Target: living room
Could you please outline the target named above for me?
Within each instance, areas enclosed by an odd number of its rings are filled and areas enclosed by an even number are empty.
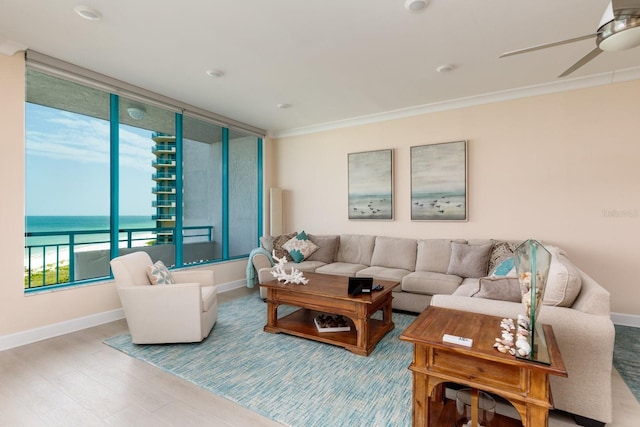
[[[366,234],[418,238],[493,238],[519,240],[533,238],[562,247],[576,265],[588,273],[610,292],[613,322],[640,327],[640,292],[635,284],[635,265],[640,255],[636,237],[640,229],[640,208],[639,204],[640,172],[636,165],[640,149],[630,131],[640,112],[636,94],[640,93],[640,81],[637,68],[568,84],[560,91],[552,85],[518,91],[475,97],[438,106],[425,106],[326,125],[276,131],[265,142],[265,190],[274,187],[283,189],[284,232],[305,231],[316,234]],[[0,113],[3,119],[6,167],[0,173],[2,181],[8,183],[5,198],[0,256],[5,282],[0,289],[0,336],[5,344],[45,338],[75,325],[85,327],[118,319],[122,315],[117,294],[112,283],[26,297],[23,292],[24,194],[24,56],[20,51],[12,56],[0,55]],[[411,221],[411,182],[410,147],[463,140],[468,141],[468,222]],[[394,221],[354,221],[348,219],[348,153],[393,149]],[[216,272],[216,282],[231,288],[244,280],[246,260],[210,266]],[[265,231],[269,223],[268,197],[264,197]],[[295,114],[295,105],[278,113]]]

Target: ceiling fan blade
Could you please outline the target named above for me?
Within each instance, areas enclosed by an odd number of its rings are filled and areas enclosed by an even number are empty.
[[[595,37],[599,34],[597,33],[587,35],[550,43],[538,45],[527,48],[516,50],[504,53],[499,56],[499,58],[502,58],[510,56],[534,51],[567,44]]]
[[[572,73],[596,57],[604,51],[597,47],[594,49],[561,74],[557,78],[561,78],[566,76]]]

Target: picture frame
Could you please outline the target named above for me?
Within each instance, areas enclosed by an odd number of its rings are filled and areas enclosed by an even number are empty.
[[[468,201],[467,140],[416,146],[410,147],[411,167],[411,221],[468,221]]]
[[[394,213],[393,192],[393,149],[388,149],[354,153],[348,154],[348,220],[393,220]]]

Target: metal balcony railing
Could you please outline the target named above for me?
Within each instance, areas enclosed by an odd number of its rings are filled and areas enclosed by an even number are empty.
[[[151,190],[153,194],[175,194],[176,190],[174,186],[168,185],[158,185],[154,187],[153,186]]]
[[[156,146],[152,147],[152,153],[175,153],[176,151],[176,145],[174,144],[157,144]]]
[[[159,172],[152,174],[152,178],[154,181],[163,180],[173,180],[177,179],[175,173],[167,172]]]
[[[25,269],[25,289],[29,289],[74,282],[75,261],[74,255],[80,247],[85,247],[92,245],[98,247],[110,244],[110,230],[72,230],[68,231],[44,232],[25,232],[25,243],[31,238],[59,238],[56,243],[38,244],[25,244],[25,251],[26,264]],[[148,235],[172,235],[176,230],[171,227],[152,227],[146,228],[119,229],[119,248],[131,248],[142,242],[155,242],[156,238]],[[203,236],[208,241],[212,241],[213,235],[213,226],[189,226],[183,227],[184,233],[183,242],[198,240],[202,241]],[[65,252],[69,255],[65,256],[61,253]]]
[[[160,158],[152,161],[152,166],[155,167],[175,167],[176,165],[176,160],[174,159],[166,158]]]

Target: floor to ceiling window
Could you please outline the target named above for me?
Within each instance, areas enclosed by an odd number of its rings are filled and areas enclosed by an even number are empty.
[[[110,277],[109,260],[119,254],[140,250],[148,252],[153,260],[162,260],[166,265],[176,267],[245,257],[257,243],[261,228],[261,138],[239,130],[225,127],[203,118],[193,118],[182,112],[158,106],[154,103],[118,95],[34,70],[28,69],[26,94],[25,285],[27,291],[86,283]]]

